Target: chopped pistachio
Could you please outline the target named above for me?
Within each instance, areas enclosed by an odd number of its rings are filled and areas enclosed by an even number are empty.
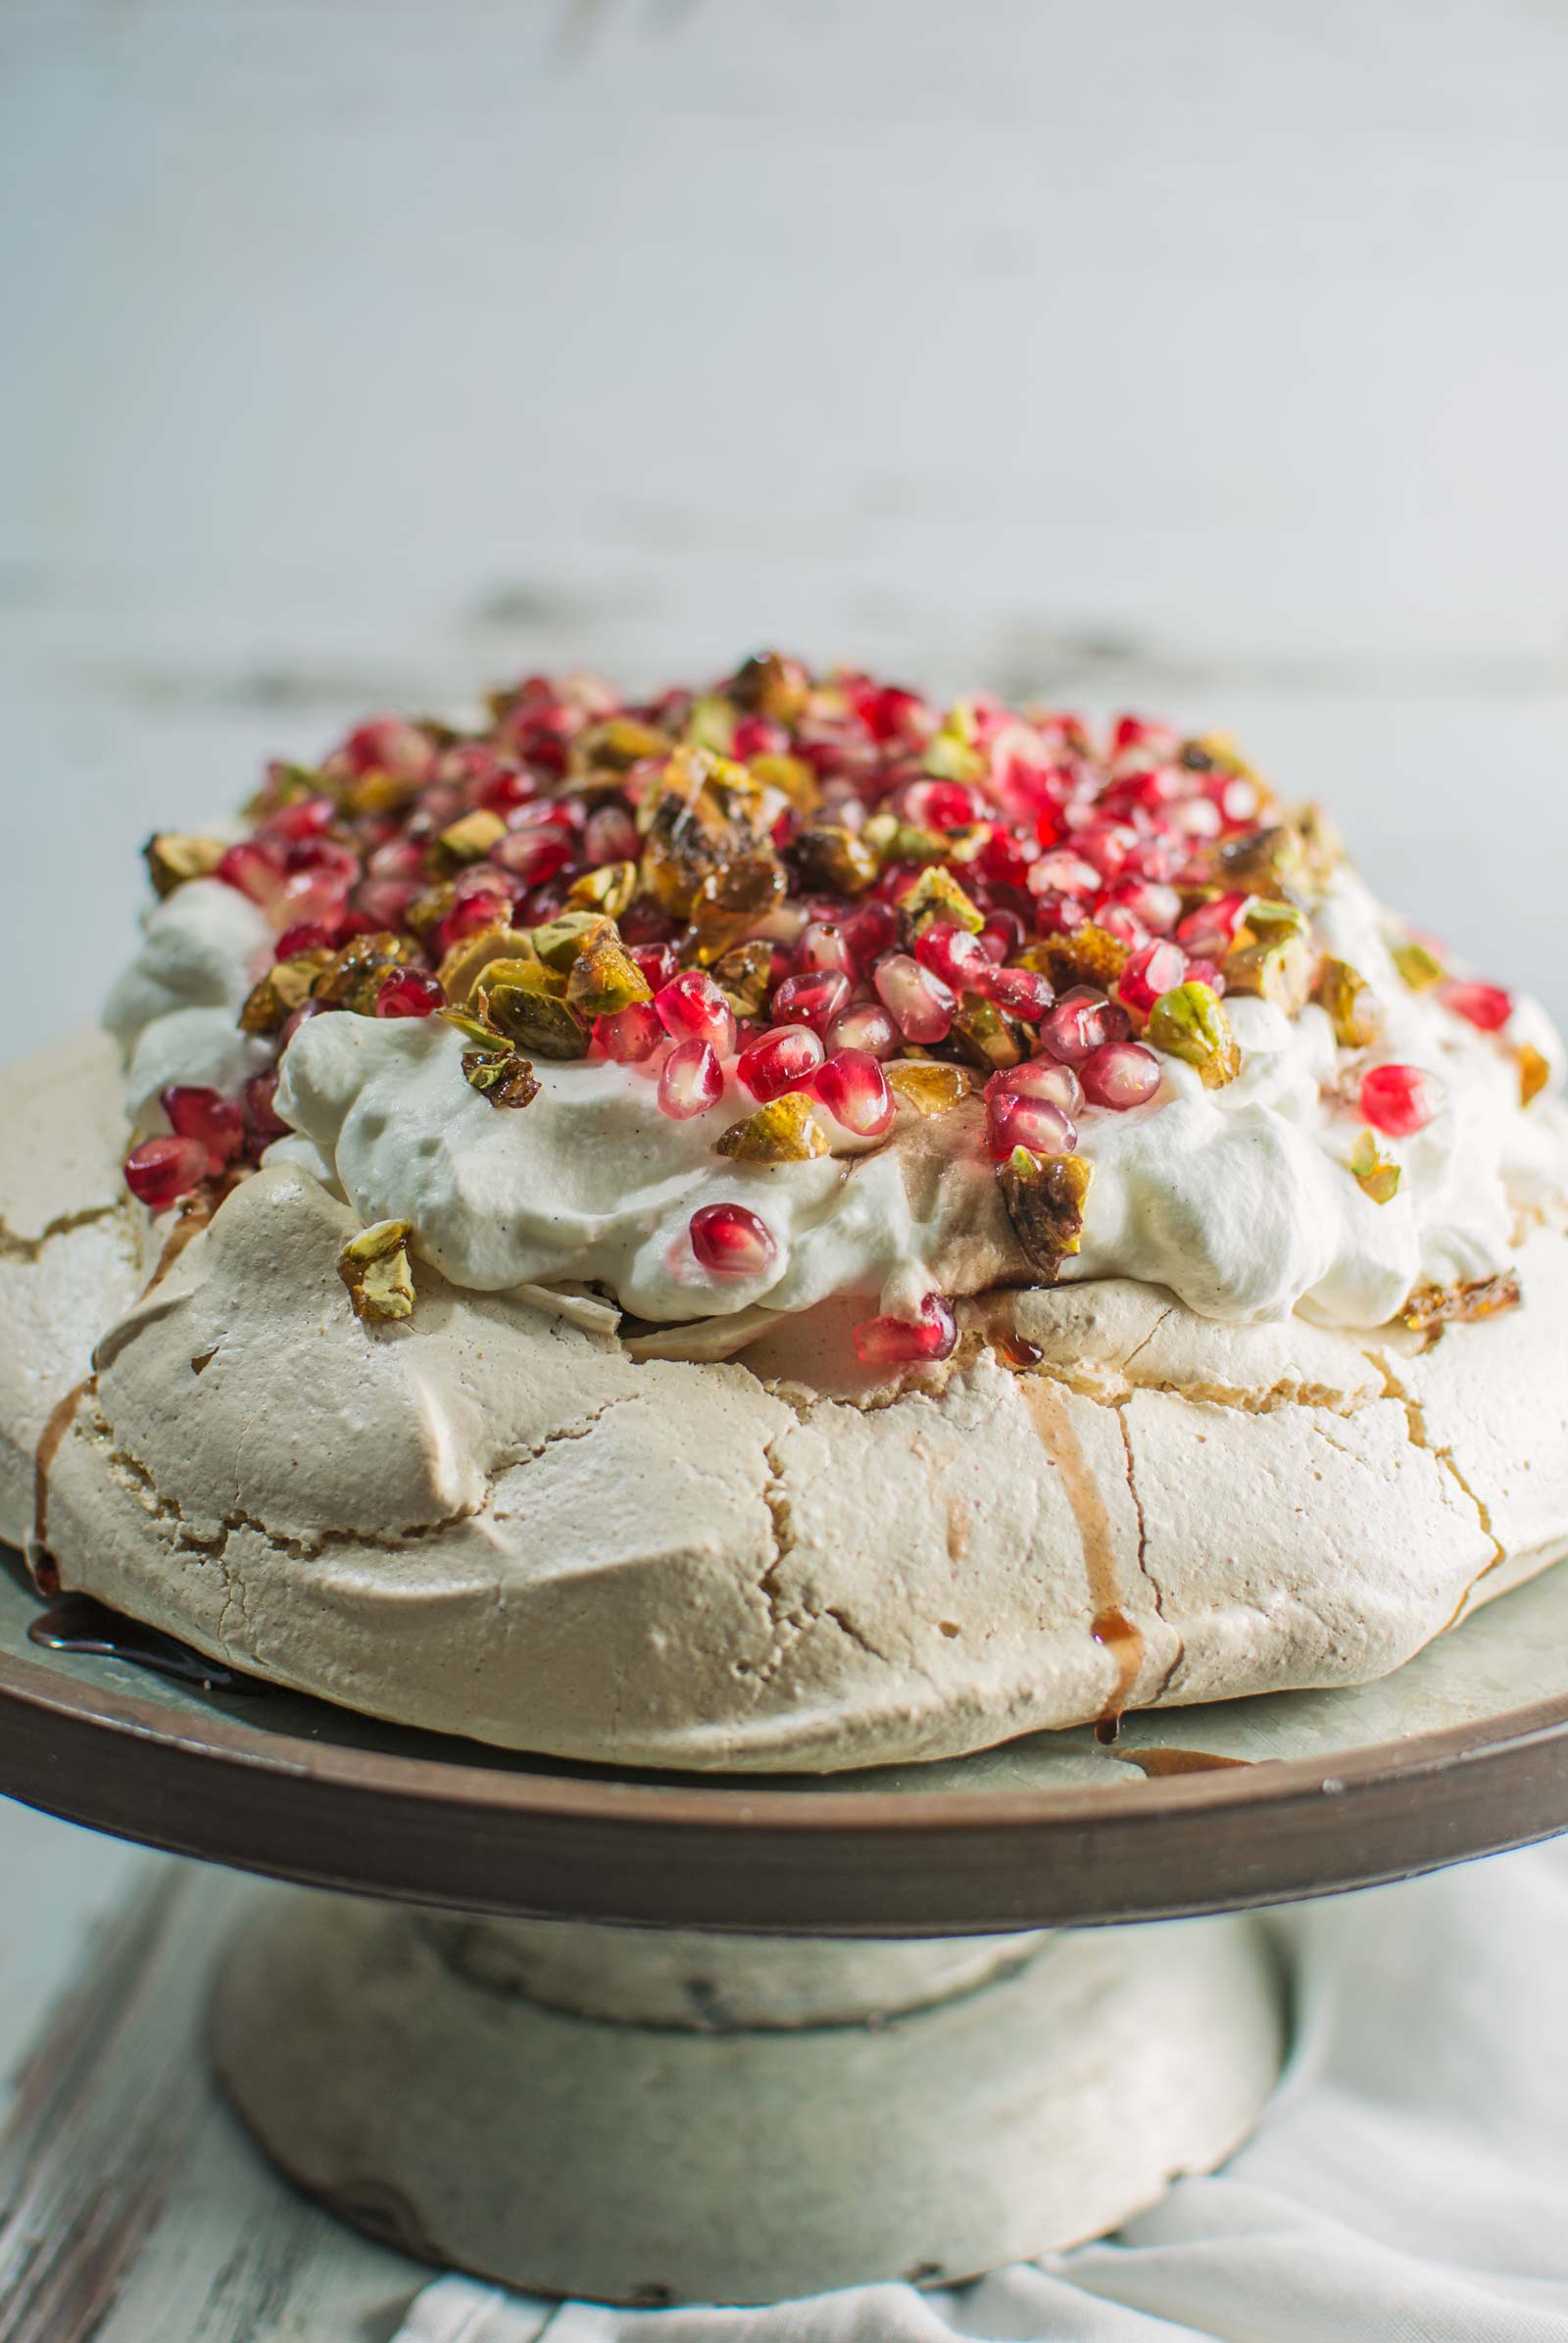
[[[152,883],[160,897],[167,897],[184,883],[211,875],[228,852],[223,840],[195,834],[158,833],[149,839],[143,851]]]
[[[623,772],[640,761],[668,757],[673,744],[667,735],[654,727],[626,715],[617,715],[585,728],[572,743],[570,762],[574,772]]]
[[[423,783],[419,778],[402,775],[376,768],[354,777],[346,786],[344,804],[351,812],[360,816],[381,817],[402,810],[419,796]]]
[[[772,947],[762,940],[751,940],[732,946],[713,962],[710,972],[738,1018],[757,1018],[761,1012],[770,994],[773,956]]]
[[[320,967],[311,988],[315,998],[361,1015],[373,1015],[382,984],[390,973],[418,959],[416,950],[407,939],[388,930],[355,938]]]
[[[460,1004],[466,1002],[484,968],[497,959],[536,957],[530,933],[501,924],[461,939],[447,953],[436,973],[449,1001]]]
[[[1027,1033],[980,994],[964,992],[953,1016],[952,1037],[964,1057],[972,1064],[987,1071],[1018,1065],[1028,1053]]]
[[[812,766],[805,759],[790,753],[762,752],[747,760],[754,778],[768,788],[777,790],[803,818],[809,818],[821,801],[821,790]]]
[[[938,833],[923,826],[906,822],[890,812],[876,814],[866,821],[858,834],[860,841],[884,861],[933,864],[945,861],[948,852],[947,840]]]
[[[1302,936],[1287,934],[1274,941],[1233,948],[1225,958],[1224,971],[1229,992],[1259,997],[1271,1002],[1286,1015],[1295,1018],[1311,998],[1316,974],[1315,956],[1310,943]]]
[[[576,908],[560,913],[556,918],[533,929],[532,942],[538,959],[564,976],[579,955],[604,937],[618,939],[613,920],[601,911]]]
[[[588,1036],[584,1024],[564,998],[566,979],[541,961],[514,960],[492,963],[477,982],[473,1003],[487,1022],[510,1041],[543,1058],[571,1060],[586,1054]]]
[[[727,694],[737,707],[789,727],[805,712],[808,694],[808,677],[799,664],[771,651],[749,658],[731,680]]]
[[[943,867],[926,867],[902,899],[900,907],[912,922],[917,933],[934,921],[956,925],[976,934],[985,924],[984,916],[958,882]]]
[[[438,846],[446,861],[466,864],[485,859],[494,846],[507,834],[506,823],[500,815],[486,808],[476,808],[446,827],[439,833]]]
[[[497,1108],[523,1108],[539,1095],[540,1085],[534,1077],[532,1063],[514,1051],[480,1049],[465,1052],[462,1061],[465,1076],[470,1086],[488,1098],[490,1103]]]
[[[636,894],[639,881],[638,864],[634,861],[626,860],[603,865],[578,877],[568,888],[566,902],[569,906],[596,910],[616,919],[628,908]]]
[[[645,976],[623,948],[612,929],[591,941],[570,967],[566,981],[566,1001],[583,1016],[614,1015],[634,1003],[652,999],[652,990]]]
[[[1224,1087],[1240,1073],[1241,1055],[1231,1024],[1219,998],[1208,985],[1189,981],[1158,998],[1151,1011],[1144,1039],[1154,1047],[1194,1066],[1207,1089]]]
[[[1354,1147],[1349,1161],[1349,1169],[1362,1190],[1375,1203],[1385,1204],[1398,1193],[1402,1177],[1400,1164],[1381,1153],[1376,1134],[1370,1127],[1363,1130]]]
[[[1217,846],[1210,858],[1216,876],[1229,888],[1243,888],[1269,898],[1277,898],[1300,871],[1302,853],[1300,841],[1295,830],[1283,823],[1259,828]]]
[[[243,1032],[257,1036],[276,1034],[311,995],[316,982],[334,957],[329,951],[323,950],[296,956],[271,968],[254,987],[241,1009],[239,1023]]]
[[[387,1220],[365,1230],[345,1246],[338,1259],[339,1274],[348,1288],[356,1315],[368,1322],[402,1320],[412,1316],[416,1298],[406,1246],[413,1225],[405,1220]]]
[[[1446,972],[1443,964],[1425,944],[1411,937],[1391,947],[1391,955],[1401,977],[1410,989],[1418,992],[1431,989],[1444,980]]]
[[[1112,993],[1131,953],[1127,945],[1092,920],[1074,931],[1051,937],[1015,955],[1015,964],[1049,975],[1059,992],[1077,985],[1092,985]]]
[[[1550,1065],[1545,1056],[1532,1045],[1526,1043],[1519,1046],[1517,1051],[1521,1104],[1527,1106],[1544,1090],[1550,1079]]]
[[[967,784],[983,779],[987,769],[985,757],[976,744],[976,729],[973,710],[965,702],[954,702],[937,730],[926,744],[922,758],[924,770],[933,777]]]
[[[674,916],[687,917],[704,878],[724,864],[770,850],[768,793],[745,766],[697,747],[682,745],[669,757],[656,790],[651,790],[639,809],[639,824],[646,838],[641,882],[660,907]]]
[[[718,695],[704,695],[692,702],[684,729],[684,736],[688,742],[726,757],[731,754],[738,713],[733,703]]]
[[[801,889],[806,893],[820,892],[858,896],[874,885],[881,871],[881,857],[863,836],[839,825],[826,824],[806,829],[797,836],[786,851]]]
[[[992,825],[986,822],[978,822],[947,829],[943,834],[947,845],[949,859],[965,865],[976,860],[990,843],[994,833]]]
[[[789,1092],[759,1107],[754,1113],[726,1129],[715,1144],[718,1154],[744,1161],[779,1162],[808,1160],[831,1152],[828,1137],[814,1116],[809,1099],[801,1092]]]
[[[1385,1022],[1382,1006],[1357,970],[1349,963],[1331,956],[1324,959],[1319,974],[1316,998],[1330,1019],[1340,1047],[1354,1049],[1370,1047],[1377,1039]]]
[[[464,1007],[450,1005],[436,1013],[464,1038],[491,1050],[503,1049],[507,1047],[504,1037],[482,1017]]]
[[[1252,941],[1264,945],[1271,945],[1294,938],[1305,937],[1309,932],[1309,923],[1304,912],[1296,904],[1254,895],[1249,899],[1244,910],[1241,923]]]
[[[700,885],[692,902],[689,926],[678,947],[682,960],[706,966],[758,925],[784,897],[787,885],[786,872],[771,854],[756,854],[725,863],[709,872]]]
[[[414,899],[405,915],[407,927],[422,939],[433,934],[452,910],[457,901],[455,881],[447,879],[424,890]]]
[[[1047,1284],[1054,1281],[1062,1259],[1079,1252],[1085,1205],[1092,1178],[1092,1164],[1077,1154],[1045,1158],[1019,1147],[998,1168],[998,1178],[1008,1216],[1022,1248]]]
[[[1295,808],[1289,815],[1289,825],[1296,839],[1298,875],[1314,894],[1321,894],[1348,858],[1343,837],[1324,807],[1314,803]]]
[[[1489,1279],[1469,1281],[1447,1286],[1429,1284],[1418,1287],[1408,1296],[1399,1314],[1403,1324],[1412,1331],[1429,1332],[1446,1324],[1481,1320],[1518,1305],[1522,1297],[1517,1274],[1510,1270]]]
[[[978,1088],[974,1077],[966,1068],[940,1062],[917,1062],[905,1057],[884,1066],[885,1079],[896,1096],[919,1114],[929,1118],[951,1111]]]

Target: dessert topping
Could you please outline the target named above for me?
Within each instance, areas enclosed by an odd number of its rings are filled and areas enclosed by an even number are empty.
[[[412,1316],[416,1298],[406,1245],[413,1227],[405,1220],[386,1220],[365,1230],[345,1246],[338,1260],[338,1272],[347,1287],[356,1315],[366,1322],[398,1321]]]

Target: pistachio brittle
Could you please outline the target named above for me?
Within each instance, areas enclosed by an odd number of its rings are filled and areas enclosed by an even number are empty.
[[[409,1318],[414,1312],[416,1297],[406,1245],[414,1230],[410,1222],[397,1219],[380,1222],[365,1230],[345,1246],[338,1260],[338,1273],[347,1287],[356,1315],[366,1322],[391,1322]]]

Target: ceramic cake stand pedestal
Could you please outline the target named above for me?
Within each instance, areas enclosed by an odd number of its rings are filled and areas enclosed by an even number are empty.
[[[1111,2229],[1182,2172],[1209,2170],[1248,2134],[1272,2089],[1286,2039],[1287,1990],[1255,1906],[1403,1876],[1568,1828],[1568,1572],[1558,1571],[1492,1606],[1382,1685],[1131,1719],[1114,1752],[1083,1733],[1043,1736],[959,1763],[816,1781],[673,1779],[517,1759],[368,1722],[274,1689],[203,1691],[110,1659],[29,1645],[36,1605],[21,1585],[0,1579],[0,1789],[91,1827],[309,1886],[256,1890],[215,1979],[210,2036],[218,2075],[277,2165],[352,2221],[411,2253],[537,2291],[632,2302],[764,2301],[870,2279],[955,2279]]]

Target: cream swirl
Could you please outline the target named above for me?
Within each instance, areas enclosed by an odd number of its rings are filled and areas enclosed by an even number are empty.
[[[415,1224],[416,1249],[457,1286],[491,1292],[572,1281],[601,1283],[637,1316],[676,1322],[754,1307],[799,1312],[833,1294],[881,1294],[885,1307],[908,1311],[926,1287],[940,1288],[951,1232],[942,1206],[919,1218],[893,1148],[850,1166],[866,1145],[833,1124],[833,1156],[769,1166],[718,1157],[713,1141],[753,1103],[732,1076],[718,1104],[682,1123],[661,1113],[647,1073],[606,1061],[536,1067],[541,1095],[522,1112],[498,1112],[462,1080],[462,1040],[443,1022],[328,1015],[305,1023],[286,1051],[277,1107],[300,1135],[277,1150],[314,1167],[368,1221],[396,1216]],[[1164,1287],[1201,1315],[1246,1323],[1297,1310],[1325,1323],[1365,1328],[1385,1322],[1415,1285],[1488,1278],[1507,1265],[1516,1205],[1563,1188],[1565,1118],[1549,1098],[1521,1108],[1516,1045],[1529,1040],[1560,1074],[1562,1046],[1535,1003],[1520,1002],[1505,1037],[1482,1033],[1401,980],[1389,955],[1381,909],[1355,878],[1341,873],[1314,916],[1321,941],[1359,969],[1385,1006],[1377,1056],[1419,1064],[1442,1082],[1443,1108],[1415,1138],[1381,1143],[1402,1171],[1399,1194],[1382,1205],[1365,1196],[1348,1166],[1362,1124],[1353,1104],[1357,1062],[1338,1049],[1325,1012],[1310,1006],[1294,1022],[1257,999],[1228,1002],[1244,1060],[1238,1079],[1214,1092],[1173,1059],[1153,1099],[1130,1111],[1085,1110],[1078,1149],[1095,1166],[1080,1254],[1062,1263],[1065,1279],[1127,1276]],[[249,1064],[232,1019],[269,943],[265,920],[232,890],[203,882],[184,887],[153,913],[143,953],[116,991],[108,1020],[131,1052],[132,1111],[144,1118],[165,1080],[215,1081]],[[742,1201],[769,1225],[777,1249],[766,1267],[741,1279],[703,1270],[688,1242],[691,1213],[718,1200]]]

